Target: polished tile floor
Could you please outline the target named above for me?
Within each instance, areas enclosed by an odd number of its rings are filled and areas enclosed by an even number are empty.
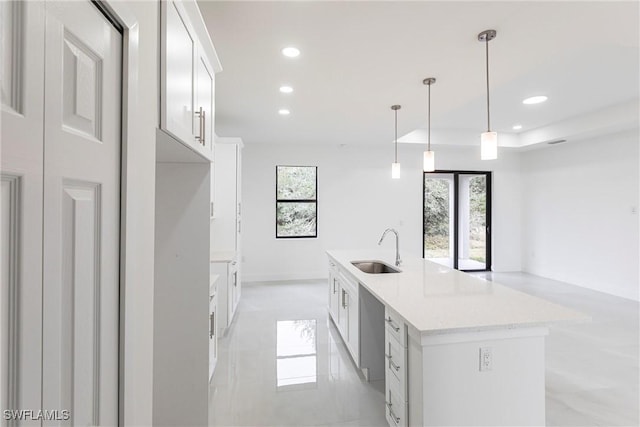
[[[337,331],[326,315],[326,281],[244,283],[242,297],[233,326],[219,342],[219,361],[211,385],[210,426],[338,426],[385,426],[383,382],[367,383],[359,376]],[[639,426],[639,422],[638,303],[554,281],[519,273],[483,273],[479,276],[579,310],[592,316],[591,323],[553,326],[547,339],[547,425],[598,426]]]

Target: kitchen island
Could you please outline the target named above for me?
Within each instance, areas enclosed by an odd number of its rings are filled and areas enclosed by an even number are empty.
[[[357,366],[369,380],[384,379],[387,420],[391,426],[419,425],[430,426],[455,425],[545,425],[545,359],[544,340],[548,332],[548,325],[555,322],[589,320],[586,316],[548,301],[418,258],[404,260],[397,273],[372,274],[363,272],[353,265],[352,261],[377,260],[393,266],[393,255],[376,252],[331,250],[327,252],[329,259],[329,312]]]

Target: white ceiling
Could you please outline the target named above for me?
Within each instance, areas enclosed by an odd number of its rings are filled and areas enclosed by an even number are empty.
[[[432,124],[434,144],[455,142],[486,131],[485,80],[485,45],[477,40],[478,32],[491,28],[497,30],[497,38],[489,43],[491,82],[491,105],[492,129],[507,134],[516,122],[523,125],[520,135],[506,136],[505,140],[533,140],[523,135],[585,115],[635,102],[639,99],[640,59],[640,2],[554,2],[364,1],[198,1],[224,71],[216,75],[216,133],[221,136],[239,136],[247,143],[316,144],[384,144],[393,140],[393,104],[403,105],[398,114],[398,132],[401,136],[426,127],[426,88],[421,81],[426,77],[437,77],[432,89]],[[521,99],[538,93],[550,97],[545,104],[525,106]],[[298,59],[285,58],[279,51],[290,44],[302,50]],[[282,84],[292,85],[295,92],[287,95],[278,91]],[[291,116],[278,116],[279,108],[290,108]],[[448,133],[463,137],[447,138]]]

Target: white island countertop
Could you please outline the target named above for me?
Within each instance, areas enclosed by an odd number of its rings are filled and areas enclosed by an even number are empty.
[[[363,251],[331,250],[326,253],[336,261],[353,277],[382,303],[397,312],[409,324],[422,334],[438,334],[456,332],[469,332],[485,330],[545,326],[551,323],[565,321],[589,321],[589,317],[581,313],[493,282],[489,281],[419,258],[405,259],[400,267],[401,273],[373,274],[364,273],[350,263],[354,261],[369,260],[378,260],[394,266],[395,254]]]

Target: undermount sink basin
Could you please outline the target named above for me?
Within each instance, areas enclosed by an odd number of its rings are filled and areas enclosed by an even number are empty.
[[[372,274],[399,273],[400,273],[400,270],[388,264],[381,261],[371,260],[364,261],[352,261],[351,263],[360,270],[365,273]]]

